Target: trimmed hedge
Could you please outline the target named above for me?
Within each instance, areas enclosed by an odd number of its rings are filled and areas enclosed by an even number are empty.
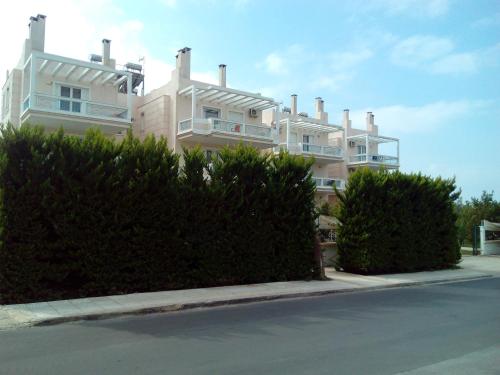
[[[454,181],[439,178],[435,179],[417,174],[405,174],[400,172],[376,171],[364,168],[351,173],[345,193],[339,193],[340,206],[338,219],[342,223],[337,234],[337,240],[339,253],[338,266],[348,272],[366,274],[400,272],[409,272],[449,268],[455,266],[460,260],[460,250],[457,240],[456,216],[453,204],[458,197]]]
[[[34,301],[125,293],[303,279],[319,277],[313,251],[315,232],[314,184],[310,172],[311,164],[304,159],[283,153],[276,155],[262,155],[253,148],[240,146],[235,149],[224,149],[214,160],[207,160],[200,149],[185,150],[182,169],[179,157],[168,149],[165,139],[155,140],[152,136],[141,142],[130,134],[120,143],[108,139],[96,130],[91,130],[82,138],[64,135],[62,131],[46,135],[41,128],[24,126],[19,129],[8,126],[2,130],[0,145],[1,233],[0,256],[0,303],[21,303]]]

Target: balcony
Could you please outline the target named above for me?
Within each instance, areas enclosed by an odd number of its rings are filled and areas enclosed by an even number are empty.
[[[115,69],[108,66],[45,53],[37,51],[33,51],[24,66],[22,93],[23,99],[21,117],[21,122],[28,122],[43,125],[46,129],[53,130],[63,126],[66,132],[73,134],[83,134],[89,127],[98,126],[106,135],[113,135],[130,129],[132,121],[132,91],[127,89],[132,86],[132,73]],[[93,96],[109,98],[108,102],[87,100]],[[124,104],[118,104],[120,100]]]
[[[292,154],[307,156],[314,156],[316,161],[318,164],[327,163],[338,162],[343,161],[344,152],[342,148],[338,146],[322,145],[318,145],[307,143],[303,143],[289,144],[287,148],[286,143],[280,143],[279,147],[275,148],[275,150],[277,153],[280,149],[287,150]]]
[[[102,128],[104,133],[116,133],[130,128],[129,112],[127,108],[113,105],[71,98],[34,93],[23,100],[23,110],[21,118],[22,122],[29,122],[33,124],[42,124],[47,128],[57,128],[63,125],[68,125],[67,132],[74,130],[79,133],[84,131],[93,124],[99,124]]]
[[[193,123],[192,118],[178,122],[178,139],[201,144],[211,144],[220,145],[244,143],[250,143],[256,147],[261,148],[269,148],[276,145],[274,133],[272,128],[268,126],[242,123],[214,118],[208,119],[195,119]]]
[[[345,180],[339,179],[326,178],[316,177],[312,177],[313,181],[315,182],[316,188],[318,192],[333,192],[333,189],[334,185],[338,190],[344,190],[345,188]]]
[[[349,163],[361,163],[365,164],[367,163],[384,165],[393,166],[399,166],[399,161],[398,157],[387,155],[376,155],[358,154],[349,157]]]
[[[359,135],[347,137],[348,150],[350,153],[347,158],[347,163],[350,168],[361,167],[361,166],[373,168],[378,168],[382,167],[388,169],[395,169],[399,168],[399,139],[395,138],[381,136],[368,134],[361,134]]]

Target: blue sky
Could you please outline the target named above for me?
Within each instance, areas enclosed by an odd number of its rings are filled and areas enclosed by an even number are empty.
[[[319,1],[217,0],[97,1],[44,1],[43,5],[34,0],[18,2],[13,8],[9,20],[0,27],[8,54],[0,60],[0,70],[14,66],[19,55],[29,16],[40,13],[48,15],[46,51],[85,59],[90,52],[100,52],[100,38],[112,38],[112,54],[119,62],[136,61],[141,56],[146,56],[146,90],[167,82],[174,63],[175,51],[185,46],[192,47],[192,74],[197,79],[216,81],[218,63],[228,64],[228,86],[267,94],[288,104],[290,93],[299,94],[299,110],[312,113],[314,98],[321,95],[332,122],[340,123],[343,108],[350,108],[354,126],[364,127],[364,112],[373,111],[381,134],[400,138],[401,170],[456,178],[465,198],[480,195],[482,190],[495,190],[496,199],[500,199],[500,1],[414,0]]]

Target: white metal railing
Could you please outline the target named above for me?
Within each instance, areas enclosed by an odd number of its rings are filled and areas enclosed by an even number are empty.
[[[361,163],[363,162],[376,163],[394,165],[398,165],[399,161],[398,157],[386,155],[378,155],[362,154],[358,154],[349,157],[349,162],[352,163]]]
[[[30,97],[26,98],[23,107],[25,110],[29,108],[59,113],[75,115],[80,115],[98,118],[114,120],[129,120],[129,113],[128,108],[109,104],[93,102],[86,100],[35,93],[30,95]]]
[[[192,119],[187,119],[179,122],[178,131],[180,132],[184,132],[192,129],[193,126]]]
[[[326,156],[338,157],[342,157],[343,153],[343,151],[341,147],[335,146],[321,145],[317,145],[306,143],[299,143],[300,146],[301,144],[302,152]]]
[[[337,157],[341,158],[343,155],[343,148],[336,146],[330,146],[316,145],[304,143],[293,143],[288,145],[288,150],[292,153],[299,154],[303,153],[330,157]],[[286,143],[281,143],[273,149],[277,152],[281,149],[287,150],[287,146]]]
[[[262,138],[273,139],[271,126],[248,124],[214,118],[209,119],[187,119],[178,122],[178,133],[180,134],[192,130],[197,130],[204,133],[219,132],[244,136],[248,136]]]
[[[345,189],[345,180],[339,179],[326,178],[316,177],[312,177],[313,180],[317,188],[322,189],[328,189],[333,190],[334,185],[337,189],[341,190]]]

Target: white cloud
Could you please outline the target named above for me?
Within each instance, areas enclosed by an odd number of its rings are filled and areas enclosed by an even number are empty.
[[[311,89],[315,90],[322,89],[327,89],[331,91],[337,91],[341,89],[343,85],[350,81],[353,77],[355,73],[333,73],[335,74],[321,76],[318,78],[313,80],[310,85]]]
[[[174,8],[177,4],[177,1],[175,0],[161,0],[162,3],[166,6],[170,8]]]
[[[301,45],[293,44],[280,51],[274,51],[268,54],[263,61],[256,64],[257,68],[262,69],[273,75],[281,76],[290,74],[293,68],[303,63],[305,59],[304,49]]]
[[[285,61],[283,57],[276,53],[270,53],[265,59],[264,64],[263,64],[268,72],[272,74],[277,74],[279,75],[288,73],[288,70],[285,65]]]
[[[355,66],[369,59],[373,56],[373,52],[367,48],[359,48],[361,49],[351,51],[333,52],[329,55],[331,62],[332,68],[336,70],[340,70],[351,69]]]
[[[376,124],[380,124],[385,134],[420,133],[426,133],[434,131],[438,128],[452,125],[455,120],[467,116],[473,116],[479,111],[492,107],[494,103],[490,101],[474,100],[459,100],[455,101],[439,101],[419,106],[415,106],[395,105],[351,111],[351,116],[354,127],[364,127],[366,112],[371,110],[376,117]]]
[[[452,41],[446,38],[442,38],[426,35],[415,35],[399,42],[394,46],[391,55],[392,62],[398,65],[410,67],[416,67],[434,60],[450,53],[454,49],[454,45]]]
[[[500,43],[492,46],[471,51],[465,52],[456,52],[454,43],[450,39],[427,35],[416,35],[403,40],[395,44],[391,51],[390,58],[395,65],[412,68],[417,68],[433,74],[471,74],[479,71],[481,67],[496,66],[500,58]]]
[[[477,20],[472,23],[472,27],[479,28],[484,28],[489,27],[496,26],[500,25],[500,12],[498,12],[491,15],[481,18]]]
[[[372,0],[365,5],[370,9],[382,10],[382,11],[391,16],[397,16],[404,15],[412,17],[429,17],[433,18],[445,15],[449,9],[449,0]]]
[[[478,67],[478,61],[477,56],[473,53],[457,53],[455,54],[451,54],[435,61],[429,66],[429,70],[433,73],[440,74],[448,74],[469,73],[473,73],[477,71]]]

